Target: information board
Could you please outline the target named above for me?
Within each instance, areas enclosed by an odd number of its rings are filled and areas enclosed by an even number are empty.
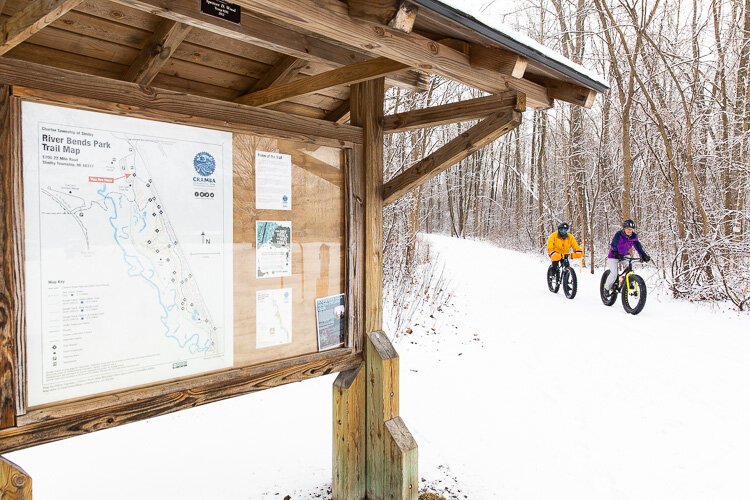
[[[232,133],[27,102],[22,103],[22,132],[25,224],[28,405],[33,406],[225,368],[233,366],[233,246]]]

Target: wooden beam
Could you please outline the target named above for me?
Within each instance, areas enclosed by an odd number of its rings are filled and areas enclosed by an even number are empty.
[[[511,91],[498,95],[487,96],[469,100],[385,116],[383,122],[384,131],[388,133],[399,132],[470,120],[483,118],[493,113],[515,109],[518,102],[518,93]]]
[[[345,192],[345,227],[347,247],[346,274],[346,301],[348,324],[347,323],[349,345],[354,353],[360,353],[364,350],[365,334],[365,291],[366,287],[365,278],[365,211],[364,207],[365,191],[363,156],[363,146],[356,145],[351,148],[344,150],[344,158],[345,176],[347,188]]]
[[[387,24],[397,13],[399,0],[345,0],[348,7],[348,15],[353,18],[365,20],[381,24]]]
[[[343,124],[350,120],[351,111],[350,110],[350,101],[347,100],[342,102],[338,107],[331,111],[325,116],[324,120],[342,124]]]
[[[408,67],[402,63],[383,58],[377,58],[370,61],[346,66],[260,91],[240,97],[235,102],[252,106],[263,107],[287,100],[295,97],[312,93],[324,89],[341,85],[352,84],[386,75]]]
[[[1,14],[5,6],[6,0],[0,0],[0,14]]]
[[[259,365],[239,368],[145,388],[131,390],[66,404],[55,405],[30,411],[19,422],[19,427],[0,430],[0,454],[52,441],[105,429],[140,420],[146,415],[153,417],[221,400],[238,395],[251,393],[336,372],[351,370],[362,364],[362,356],[352,354],[349,348],[340,348]]]
[[[442,172],[456,163],[464,159],[477,150],[518,126],[521,122],[522,114],[516,111],[505,111],[498,113],[494,113],[470,129],[461,134],[427,157],[417,163],[384,185],[383,192],[384,203],[389,203],[394,201],[405,194],[410,190]]]
[[[84,0],[36,0],[27,4],[25,8],[6,20],[0,27],[0,55],[4,54],[59,18],[82,2]]]
[[[246,95],[288,82],[298,75],[300,69],[306,65],[306,61],[298,58],[286,55],[282,55],[278,62],[256,82]]]
[[[546,89],[542,86],[524,79],[517,79],[505,76],[494,71],[471,65],[469,56],[415,33],[405,33],[380,25],[376,25],[350,17],[346,9],[336,0],[289,0],[282,2],[274,0],[233,0],[249,10],[298,28],[315,32],[319,35],[355,47],[367,47],[371,53],[455,80],[491,93],[497,93],[512,89],[526,94],[528,105],[537,108],[546,108],[552,105]]]
[[[373,56],[366,48],[346,47],[282,27],[252,15],[248,10],[243,11],[241,25],[210,17],[200,12],[200,3],[193,0],[111,0],[115,3],[146,12],[213,33],[304,60],[340,66],[371,60]],[[411,89],[417,91],[426,90],[426,84],[418,72],[395,74],[387,80],[389,84]]]
[[[278,140],[278,146],[280,150],[291,151],[292,164],[340,188],[343,187],[344,182],[343,179],[342,170],[333,166],[306,153],[302,150],[287,141]]]
[[[366,465],[365,461],[366,411],[365,389],[366,383],[366,371],[363,364],[355,369],[339,374],[333,384],[333,458],[332,499],[364,499],[366,492]]]
[[[113,113],[165,120],[225,130],[240,130],[260,135],[337,147],[350,143],[362,143],[362,132],[360,128],[308,118],[292,116],[280,112],[249,107],[234,103],[201,97],[152,87],[146,88],[131,83],[52,68],[47,66],[0,57],[0,84],[16,85],[41,91],[49,96],[54,96],[61,102],[86,108],[90,100],[96,100],[98,106],[105,105]]]
[[[382,329],[382,255],[383,229],[382,225],[383,209],[382,195],[384,151],[384,135],[382,125],[384,111],[384,83],[382,78],[367,81],[353,85],[351,92],[351,123],[362,127],[363,139],[364,197],[365,242],[363,251],[365,256],[365,333]]]
[[[387,23],[389,27],[409,34],[413,29],[414,24],[415,24],[418,11],[418,6],[415,5],[408,1],[401,1],[397,11],[391,20]]]
[[[174,51],[191,31],[193,27],[167,19],[166,19],[159,23],[152,36],[131,65],[124,76],[124,80],[143,85],[149,85],[165,64]]]
[[[564,82],[549,79],[542,82],[547,88],[550,97],[581,106],[588,109],[593,106],[597,93],[590,89],[580,86]]]
[[[16,422],[15,386],[14,382],[16,350],[14,347],[16,335],[15,325],[17,317],[15,307],[17,293],[13,270],[15,266],[14,249],[15,245],[13,228],[14,198],[13,166],[10,159],[11,153],[11,103],[10,88],[6,85],[0,85],[0,215],[2,222],[0,229],[0,294],[0,429],[15,426]]]
[[[10,500],[32,500],[32,479],[25,471],[13,463],[0,456],[0,498]]]
[[[470,47],[470,63],[472,66],[484,68],[518,79],[523,78],[528,64],[528,60],[518,54],[496,47],[489,47],[473,44]]]

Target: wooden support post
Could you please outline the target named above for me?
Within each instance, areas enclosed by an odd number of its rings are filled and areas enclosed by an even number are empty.
[[[386,499],[416,499],[418,495],[418,475],[417,444],[403,421],[399,416],[385,422],[386,437],[387,441],[385,450],[386,456]]]
[[[365,370],[363,365],[355,369],[340,373],[333,384],[333,404],[334,408],[333,423],[333,468],[332,495],[334,499],[343,499],[360,500],[365,498],[365,421]]]
[[[5,500],[32,500],[32,481],[30,476],[19,467],[4,458],[0,457],[0,499]]]
[[[361,374],[342,374],[334,385],[334,470],[333,483],[334,499],[403,499],[416,500],[418,494],[417,445],[399,416],[399,356],[382,330],[382,323],[383,167],[383,126],[384,78],[353,84],[351,96],[351,122],[363,130],[363,146],[354,148],[354,154],[361,154],[361,162],[353,161],[347,163],[356,169],[362,163],[364,172],[363,207],[364,217],[358,220],[364,230],[364,244],[360,250],[364,255],[364,328],[369,334],[365,340],[365,364]],[[356,468],[361,457],[357,452],[361,446],[364,450],[365,471],[364,484],[357,482]],[[365,407],[359,404],[360,391],[358,384],[359,377],[364,377],[365,395]],[[347,174],[349,190],[358,187],[356,171]],[[365,428],[361,435],[358,430],[363,415],[365,419]],[[358,233],[351,228],[347,231],[350,238]],[[341,464],[342,459],[353,460],[351,464]]]
[[[377,331],[369,334],[366,345],[365,357],[367,372],[367,499],[418,499],[418,475],[417,444],[399,415],[399,356],[383,331]]]

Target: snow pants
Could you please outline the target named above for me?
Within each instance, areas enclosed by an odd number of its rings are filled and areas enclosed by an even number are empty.
[[[605,283],[605,289],[610,289],[618,275],[618,267],[619,259],[609,258],[607,260],[607,268],[610,272]]]

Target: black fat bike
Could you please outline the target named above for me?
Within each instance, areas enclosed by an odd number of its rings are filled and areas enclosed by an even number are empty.
[[[575,272],[570,265],[568,256],[566,255],[559,261],[559,265],[556,267],[551,264],[547,271],[547,282],[549,290],[556,294],[562,284],[564,295],[569,299],[573,299],[576,295],[577,291],[577,277]]]
[[[644,279],[635,273],[632,268],[633,262],[641,262],[640,258],[626,257],[619,262],[625,263],[623,271],[619,273],[615,281],[611,290],[605,290],[605,283],[611,271],[607,269],[603,274],[600,281],[600,294],[602,302],[607,306],[612,306],[617,298],[617,294],[620,293],[623,307],[626,312],[635,315],[640,313],[643,309],[646,303],[647,295],[647,288]]]

